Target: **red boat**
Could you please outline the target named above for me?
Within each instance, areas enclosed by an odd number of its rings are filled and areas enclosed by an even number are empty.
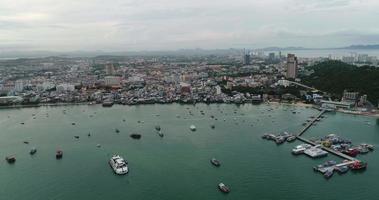
[[[56,152],[56,159],[61,159],[63,156],[63,151],[59,150]]]
[[[343,153],[352,157],[355,157],[361,152],[357,149],[355,149],[351,148],[347,150],[343,152]]]
[[[352,170],[358,170],[365,169],[367,167],[367,163],[361,161],[357,161],[352,164],[350,166]]]

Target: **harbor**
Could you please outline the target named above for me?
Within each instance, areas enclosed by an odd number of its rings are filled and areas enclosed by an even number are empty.
[[[295,135],[296,139],[304,143],[304,144],[296,146],[291,152],[295,155],[304,154],[313,159],[317,158],[326,157],[329,153],[337,157],[344,159],[340,164],[332,160],[325,163],[316,167],[314,167],[315,171],[319,171],[323,174],[325,178],[329,179],[333,175],[334,171],[336,171],[341,174],[346,173],[349,169],[358,170],[366,169],[367,163],[355,158],[358,154],[365,154],[370,151],[374,149],[373,145],[367,144],[362,144],[358,147],[353,148],[351,141],[342,139],[337,136],[333,134],[326,136],[319,140],[314,140],[306,139],[303,135],[313,126],[323,118],[323,115],[328,111],[323,109],[317,115],[309,117],[312,119],[308,119],[306,123],[303,123],[304,127],[300,131],[299,133]],[[272,134],[267,134],[267,133],[262,136],[263,139],[272,140],[278,144],[282,144],[286,139],[294,135],[285,132],[278,135]],[[344,148],[341,148],[343,144]]]
[[[273,199],[290,200],[299,199],[318,200],[321,194],[330,200],[342,198],[350,200],[368,199],[379,194],[375,189],[376,178],[379,174],[379,162],[375,152],[356,157],[369,163],[368,168],[364,173],[351,171],[340,176],[336,171],[328,183],[319,172],[313,172],[313,167],[330,160],[336,160],[338,165],[343,159],[330,155],[317,159],[309,159],[305,155],[291,156],[291,149],[303,143],[298,139],[278,145],[273,141],[264,142],[261,138],[262,133],[278,130],[294,135],[303,127],[302,123],[311,116],[316,116],[319,112],[311,108],[277,105],[243,105],[207,104],[187,105],[174,104],[168,105],[118,106],[104,108],[100,105],[87,106],[45,107],[1,110],[0,171],[1,197],[11,200],[32,199],[48,199],[67,200],[71,199],[98,200],[113,198],[132,199],[149,199],[153,196],[158,199],[206,199],[214,200],[223,198],[234,199]],[[375,119],[341,114],[325,114],[325,118],[315,126],[311,127],[302,137],[319,139],[330,133],[336,133],[360,144],[361,141],[376,146],[379,142],[378,128]],[[122,177],[116,176],[107,162],[115,153],[128,160],[130,172]],[[217,187],[219,183],[224,183],[232,191],[228,194],[223,194]],[[15,164],[8,164],[4,157],[13,155],[16,159]],[[63,159],[56,160],[56,150],[63,150]],[[143,135],[139,141],[130,137],[133,132]],[[214,157],[221,163],[220,167],[215,166],[209,161]],[[157,133],[157,124],[164,135],[163,139]],[[38,150],[34,155],[29,155],[33,146]],[[374,192],[362,193],[362,186]],[[196,125],[196,131],[189,130],[191,125]],[[50,188],[45,192],[41,193],[39,188]],[[272,187],[281,188],[272,193]],[[343,192],[347,190],[352,192],[347,195]],[[295,188],[300,192],[289,192]],[[210,128],[213,123],[216,129]],[[114,130],[119,128],[119,134]]]

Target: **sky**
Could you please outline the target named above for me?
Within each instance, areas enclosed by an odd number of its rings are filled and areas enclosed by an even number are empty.
[[[338,47],[356,44],[379,44],[379,0],[373,0],[201,0],[0,0],[0,50],[10,50],[87,51],[101,50],[106,51],[170,50],[200,48],[206,49],[227,48],[259,48],[272,46],[333,47]]]

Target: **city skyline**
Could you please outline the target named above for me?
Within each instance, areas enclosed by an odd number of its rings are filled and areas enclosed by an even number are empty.
[[[202,48],[206,49],[229,48],[261,48],[271,46],[298,46],[319,48],[324,47],[339,47],[354,44],[374,44],[379,38],[379,30],[371,26],[375,21],[376,9],[379,3],[373,0],[337,0],[327,1],[281,0],[255,1],[237,0],[232,2],[228,1],[173,1],[169,0],[149,1],[114,1],[107,3],[100,1],[66,1],[62,2],[43,0],[33,1],[33,5],[25,1],[5,1],[0,2],[0,50],[37,50],[60,51],[93,50],[116,51],[167,50]]]

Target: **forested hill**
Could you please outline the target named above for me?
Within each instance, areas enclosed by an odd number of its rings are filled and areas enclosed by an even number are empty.
[[[371,66],[356,67],[358,66],[348,64],[340,61],[326,61],[307,68],[315,70],[313,74],[305,77],[301,77],[303,82],[307,85],[313,86],[323,91],[329,92],[336,95],[341,96],[345,88],[346,89],[360,92],[362,94],[367,94],[369,99],[373,104],[377,104],[379,99],[379,69]]]

